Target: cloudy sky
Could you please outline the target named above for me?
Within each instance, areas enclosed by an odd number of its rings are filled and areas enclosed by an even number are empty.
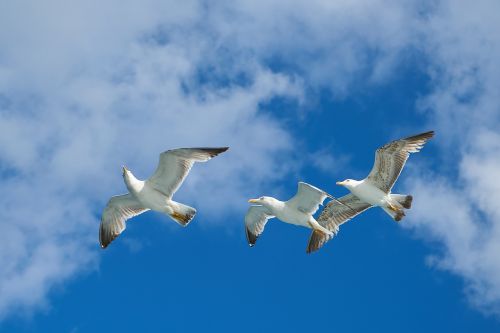
[[[322,330],[331,329],[390,332],[438,330],[497,332],[500,328],[500,36],[500,2],[494,0],[462,1],[402,1],[388,0],[324,1],[237,0],[228,2],[147,0],[140,1],[6,1],[0,2],[0,276],[0,330],[7,332],[191,331]],[[347,193],[334,182],[346,178],[363,178],[372,166],[374,149],[390,140],[432,129],[437,133],[420,154],[412,156],[394,191],[414,195],[414,206],[400,225],[393,222],[381,211],[373,209],[343,227],[339,235],[316,255],[305,255],[308,230],[272,221],[254,249],[247,248],[242,224],[248,198],[266,194],[286,200],[295,193],[297,180],[306,181],[339,196]],[[178,146],[231,146],[228,152],[205,164],[197,165],[176,198],[198,209],[197,218],[184,230],[159,213],[146,213],[128,224],[127,232],[103,252],[97,242],[100,215],[108,197],[125,191],[120,168],[125,163],[139,178],[147,178],[155,168],[159,152]]]

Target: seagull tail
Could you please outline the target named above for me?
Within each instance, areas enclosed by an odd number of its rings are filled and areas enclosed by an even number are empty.
[[[172,204],[171,208],[173,209],[173,213],[169,214],[170,217],[175,221],[182,226],[187,226],[192,219],[193,219],[196,214],[196,209],[186,205],[176,202],[172,202]]]
[[[405,209],[410,209],[412,204],[413,197],[410,195],[394,194],[390,194],[390,201],[386,207],[382,207],[385,212],[389,215],[397,222],[401,221],[405,216]]]
[[[410,195],[395,194],[391,194],[391,199],[395,201],[400,204],[403,208],[408,209],[410,209],[412,204],[413,197]]]

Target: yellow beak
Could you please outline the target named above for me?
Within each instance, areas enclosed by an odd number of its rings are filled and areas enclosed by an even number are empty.
[[[345,185],[344,181],[340,181],[336,182],[336,185],[344,186]]]
[[[250,203],[258,203],[258,199],[251,199],[247,201]]]
[[[126,166],[122,166],[122,170],[124,174],[126,171],[128,171],[127,167]]]

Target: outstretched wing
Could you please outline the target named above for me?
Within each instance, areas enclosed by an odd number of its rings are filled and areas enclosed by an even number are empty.
[[[264,230],[265,225],[269,219],[274,217],[268,210],[268,209],[262,206],[251,206],[248,210],[245,219],[245,227],[247,239],[248,243],[251,247],[254,246],[257,239]]]
[[[431,131],[391,142],[376,150],[376,152],[374,165],[367,179],[377,186],[379,188],[387,193],[391,190],[394,184],[398,178],[408,158],[410,153],[418,152],[428,140],[433,137],[435,131]]]
[[[189,172],[194,162],[204,162],[221,153],[226,151],[229,147],[223,147],[221,148],[181,148],[167,151],[160,154],[159,163],[155,172],[151,178],[147,180],[147,183],[170,198],[173,196],[173,195],[181,185]]]
[[[339,202],[335,201],[330,201],[321,213],[317,221],[321,225],[334,233],[334,235],[338,233],[339,226],[371,207],[371,205],[362,201],[357,197],[352,194],[349,194],[338,199]],[[323,233],[313,230],[313,231],[310,237],[306,252],[310,253],[318,250],[333,237]]]
[[[123,195],[113,196],[108,202],[102,215],[99,233],[99,239],[101,248],[105,248],[126,229],[126,220],[149,210],[149,209],[142,207],[140,203],[130,194]]]
[[[309,184],[302,182],[298,182],[298,190],[295,196],[286,202],[287,205],[305,213],[313,215],[318,209],[320,204],[322,204],[328,194],[321,190]]]

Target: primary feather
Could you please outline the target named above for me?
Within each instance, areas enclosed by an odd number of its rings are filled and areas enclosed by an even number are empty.
[[[398,140],[393,141],[379,148],[376,152],[374,165],[367,178],[379,188],[387,193],[390,192],[405,165],[410,153],[418,152],[423,147],[427,140],[433,137],[435,131],[430,131],[424,133]]]

